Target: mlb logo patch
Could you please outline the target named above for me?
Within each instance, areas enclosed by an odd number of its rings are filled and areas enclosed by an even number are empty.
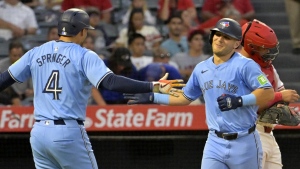
[[[229,22],[221,22],[220,24],[222,29],[226,28],[224,27],[229,27],[229,25],[230,27]]]

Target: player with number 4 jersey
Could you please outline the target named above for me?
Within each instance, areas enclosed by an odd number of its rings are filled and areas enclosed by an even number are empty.
[[[92,86],[120,92],[160,92],[167,93],[177,91],[172,86],[183,86],[182,80],[158,82],[142,82],[116,75],[109,69],[105,65],[95,52],[89,50],[81,46],[87,35],[88,29],[95,29],[89,25],[89,16],[85,11],[73,8],[64,12],[58,22],[58,33],[61,37],[56,41],[51,41],[30,50],[4,72],[0,74],[0,91],[16,82],[22,83],[32,76],[34,91],[34,114],[35,122],[31,131],[30,142],[36,168],[67,169],[96,169],[98,168],[91,144],[83,124],[86,116],[86,112],[87,102],[91,92]],[[168,84],[163,89],[160,84]]]

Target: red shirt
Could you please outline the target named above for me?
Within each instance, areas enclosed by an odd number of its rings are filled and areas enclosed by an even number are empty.
[[[192,0],[178,0],[177,3],[177,10],[181,11],[182,10],[186,10],[190,8],[194,8],[195,6]],[[164,0],[159,0],[158,5],[159,5],[158,10],[159,14],[162,9],[164,2]],[[170,6],[169,8],[171,8]]]
[[[63,10],[66,10],[70,8],[90,7],[93,6],[93,7],[97,7],[100,11],[101,12],[107,12],[112,10],[113,8],[112,4],[111,4],[110,0],[64,0],[61,6]]]
[[[216,16],[200,24],[197,28],[198,29],[200,29],[205,30],[203,29],[211,28],[212,30],[213,26],[214,28],[216,24],[220,19],[224,18],[222,17],[218,15],[219,16]],[[242,18],[239,22],[239,23],[242,27],[245,23],[249,22],[247,20],[243,19]]]
[[[249,13],[247,12],[254,11],[253,5],[251,4],[250,0],[232,0],[232,3],[235,8],[242,14]],[[222,0],[205,0],[205,1],[202,7],[202,11],[208,11],[215,14],[218,14],[219,9],[222,2]]]

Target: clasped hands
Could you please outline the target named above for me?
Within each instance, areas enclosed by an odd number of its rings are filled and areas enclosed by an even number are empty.
[[[157,93],[168,94],[177,97],[179,97],[179,94],[182,93],[182,90],[176,88],[180,88],[185,86],[184,82],[182,79],[170,80],[166,80],[168,77],[168,73],[166,73],[159,81],[153,82],[153,92],[152,92],[148,93],[129,94],[124,94],[124,98],[130,100],[128,103],[129,104],[138,104],[136,103],[142,104],[146,104],[153,103],[154,99],[154,92]]]

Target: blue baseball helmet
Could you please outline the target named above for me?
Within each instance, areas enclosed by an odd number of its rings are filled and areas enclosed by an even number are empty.
[[[213,29],[211,29],[209,37],[209,43],[212,44],[212,40],[215,33],[216,31],[221,32],[235,39],[240,40],[242,39],[242,30],[240,24],[236,21],[230,18],[223,18],[218,21]]]
[[[75,8],[71,8],[63,12],[58,22],[58,34],[62,36],[74,36],[78,34],[82,29],[94,29],[89,23],[89,15],[84,11],[80,9]]]

